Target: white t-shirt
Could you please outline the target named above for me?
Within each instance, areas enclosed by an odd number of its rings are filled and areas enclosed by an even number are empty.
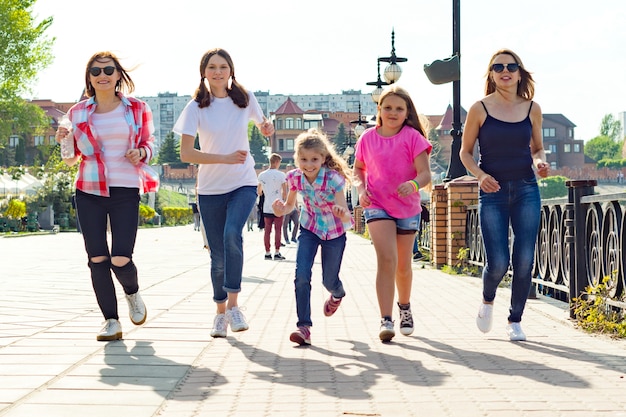
[[[282,195],[283,186],[286,182],[286,174],[276,169],[268,169],[268,170],[261,172],[258,177],[258,181],[262,186],[262,191],[265,196],[263,208],[263,212],[266,213],[273,214],[272,204],[277,199],[283,200]]]
[[[197,102],[192,99],[183,110],[172,131],[180,135],[199,135],[200,150],[205,153],[212,154],[230,154],[238,150],[248,150],[248,155],[244,164],[200,164],[198,172],[198,194],[205,195],[225,194],[243,186],[257,186],[257,178],[254,168],[255,162],[250,153],[248,134],[248,124],[250,120],[260,124],[263,120],[263,113],[254,95],[248,91],[249,103],[246,108],[239,108],[229,97],[223,98],[217,98],[213,97],[210,106],[200,109]]]

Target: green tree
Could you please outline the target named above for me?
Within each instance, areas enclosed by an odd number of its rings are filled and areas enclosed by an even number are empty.
[[[179,147],[176,140],[173,132],[169,132],[166,136],[164,140],[159,149],[158,156],[158,164],[171,163],[180,163],[180,158]]]
[[[344,124],[340,123],[337,130],[337,134],[333,137],[332,142],[333,142],[338,153],[340,156],[347,147],[348,139],[348,135],[347,130]]]
[[[29,91],[30,85],[43,68],[47,67],[53,61],[52,46],[54,38],[49,39],[45,35],[45,31],[52,25],[53,17],[48,17],[37,24],[32,14],[32,7],[36,0],[0,0],[0,60],[0,147],[5,146],[8,137],[13,134],[40,132],[49,124],[49,120],[38,106],[26,102],[19,96]]]
[[[254,159],[255,163],[260,164],[265,164],[269,163],[267,155],[265,152],[265,148],[267,141],[261,134],[258,128],[253,124],[252,125],[249,136],[250,150],[251,154]]]
[[[608,136],[598,136],[586,142],[584,149],[584,154],[590,158],[597,162],[603,159],[621,159],[621,147],[620,143],[617,143]]]
[[[600,136],[604,136],[609,137],[612,141],[617,142],[622,141],[620,140],[624,139],[619,137],[621,133],[621,123],[618,119],[617,121],[612,114],[606,114],[603,118],[601,122],[600,129]]]

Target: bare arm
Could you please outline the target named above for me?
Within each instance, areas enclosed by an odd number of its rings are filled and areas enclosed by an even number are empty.
[[[430,170],[429,157],[428,153],[425,151],[416,156],[413,162],[414,167],[417,173],[417,176],[411,180],[403,182],[397,187],[397,191],[400,196],[406,196],[419,191],[411,182],[416,181],[420,188],[425,188],[431,181],[431,174]]]
[[[334,193],[335,203],[332,208],[333,214],[344,222],[349,222],[351,218],[351,214],[349,209],[347,203],[343,189],[340,190]]]
[[[296,204],[297,200],[297,191],[291,189],[288,194],[285,202],[281,201],[280,199],[276,199],[272,204],[273,211],[275,216],[281,217],[291,212],[294,208]]]
[[[535,165],[538,175],[543,178],[547,177],[549,173],[549,165],[546,161],[545,151],[543,146],[542,129],[542,114],[540,106],[535,102],[531,111],[532,132],[531,143],[531,152],[533,159],[533,164]]]
[[[365,170],[365,165],[363,161],[355,160],[353,171],[354,177],[355,179],[354,184],[357,188],[359,199],[359,204],[363,207],[368,207],[371,203],[366,187]]]
[[[480,188],[485,192],[497,192],[500,188],[499,183],[490,175],[486,173],[479,167],[474,158],[474,149],[478,136],[479,130],[487,115],[480,102],[476,102],[470,109],[467,116],[463,133],[461,149],[459,154],[462,162],[468,171],[478,179]]]

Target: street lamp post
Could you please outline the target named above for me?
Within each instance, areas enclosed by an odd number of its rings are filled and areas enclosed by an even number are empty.
[[[452,137],[450,161],[446,178],[447,181],[466,175],[467,171],[460,159],[460,153],[462,137],[461,109],[460,98],[460,76],[458,80],[453,81],[453,110]],[[453,54],[460,58],[461,57],[460,50],[460,0],[453,0]]]
[[[442,84],[452,81],[453,85],[453,118],[451,134],[452,138],[450,158],[448,169],[444,181],[448,181],[466,175],[467,172],[460,159],[460,151],[463,131],[462,130],[460,95],[460,59],[461,55],[460,50],[460,0],[452,0],[453,12],[453,56],[444,60],[438,60],[429,65],[425,65],[424,69],[430,81],[434,84]]]
[[[401,62],[405,62],[408,60],[407,58],[397,57],[395,51],[395,31],[396,30],[392,29],[392,44],[391,55],[388,57],[377,58],[379,62],[386,62],[390,64],[385,68],[384,73],[384,77],[389,84],[392,84],[398,81],[402,73],[402,68],[396,63]]]
[[[382,87],[383,86],[389,85],[389,83],[382,81],[380,73],[380,60],[377,60],[377,81],[371,82],[367,82],[366,85],[372,85],[376,86],[374,90],[373,90],[371,94],[372,100],[376,103],[378,103],[378,101],[383,90]]]

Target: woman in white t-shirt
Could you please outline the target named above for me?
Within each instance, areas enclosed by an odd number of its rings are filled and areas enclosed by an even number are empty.
[[[253,120],[263,135],[268,136],[274,133],[273,125],[265,118],[255,97],[236,81],[233,60],[224,49],[214,48],[203,54],[200,65],[201,80],[192,100],[187,104],[172,130],[181,135],[180,161],[199,164],[197,183],[198,202],[211,253],[211,276],[217,310],[211,337],[226,337],[229,323],[233,332],[248,330],[248,323],[238,307],[238,294],[241,290],[243,262],[243,228],[257,198],[257,177],[254,168],[255,162],[250,152],[248,134],[248,122]],[[196,134],[199,138],[200,150],[193,148]]]

